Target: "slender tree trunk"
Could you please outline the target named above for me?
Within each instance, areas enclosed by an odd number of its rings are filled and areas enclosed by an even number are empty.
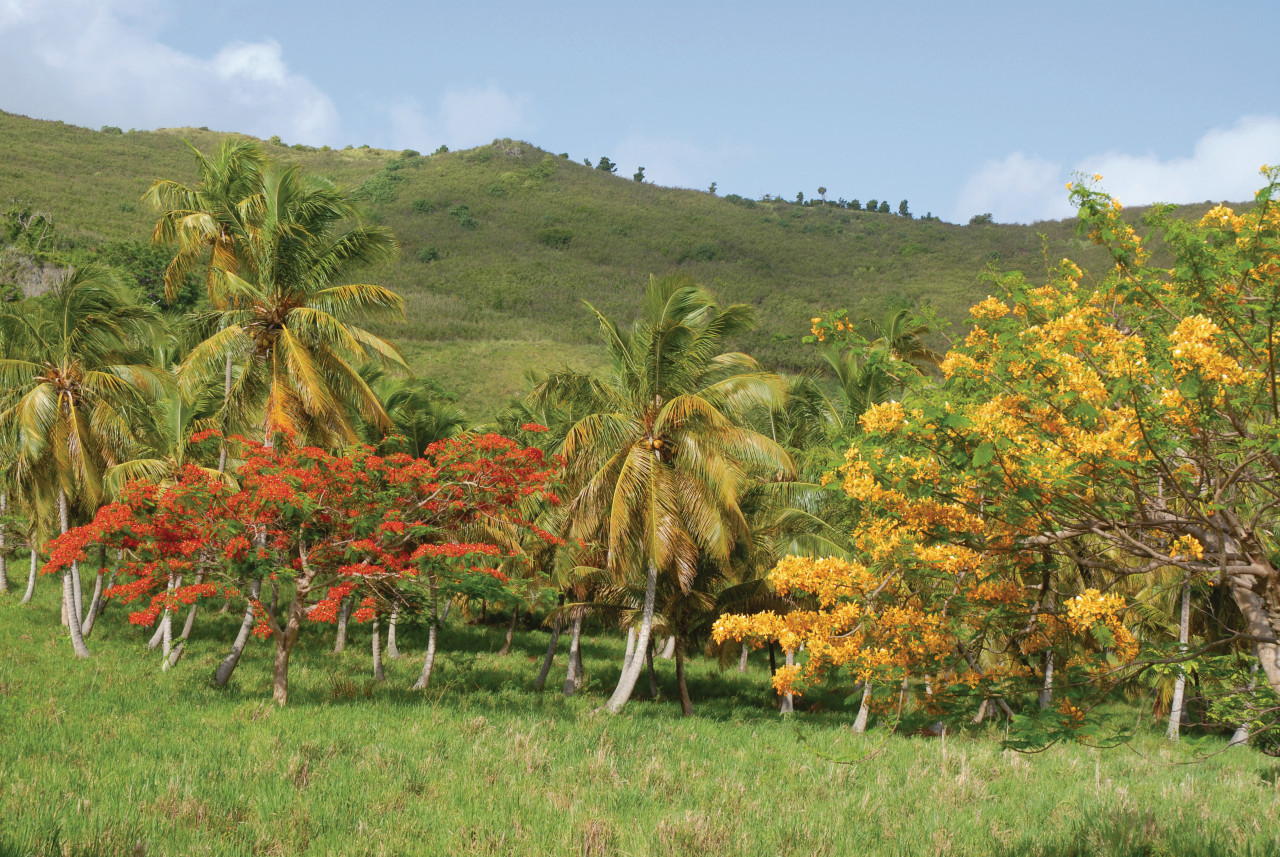
[[[648,567],[645,594],[642,611],[642,620],[636,647],[643,652],[648,646],[652,630],[656,598],[657,566],[651,558]],[[615,691],[605,706],[605,710],[615,714],[619,712],[631,696],[643,665],[641,659],[633,659],[633,663],[628,665],[620,677]]]
[[[768,645],[768,658],[771,678],[776,675],[777,669],[775,653],[775,645],[771,640]]]
[[[629,627],[627,633],[623,664],[623,672],[629,669],[636,652],[636,642],[638,633],[634,627]]]
[[[398,617],[398,607],[393,607],[389,620],[387,635],[387,657],[394,659],[400,658],[401,654],[397,646],[396,636]]]
[[[738,669],[738,673],[746,673],[748,670],[748,661],[750,649],[747,643],[744,642],[741,647]]]
[[[794,711],[794,703],[792,694],[789,692],[783,695],[780,704],[780,713],[789,713]],[[785,660],[785,665],[788,667],[793,666],[795,662],[795,652],[789,649],[784,652]]]
[[[192,633],[197,612],[197,603],[193,601],[190,606],[176,645],[173,649],[167,661],[167,667],[172,668],[180,661],[185,651],[185,645]],[[204,579],[203,572],[197,575],[196,584],[202,583]]]
[[[445,602],[445,603],[439,617],[439,622],[442,626],[446,622],[451,608],[453,604],[453,600],[450,600]]]
[[[670,660],[674,657],[676,641],[674,636],[669,636],[666,639],[663,649],[661,653],[661,657],[666,660]]]
[[[677,641],[675,654],[677,683],[681,707],[682,716],[692,716],[693,708],[687,685],[685,665],[685,641],[681,639]]]
[[[102,607],[102,598],[104,590],[104,582],[105,570],[101,569],[95,577],[95,584],[88,608],[82,627],[82,634],[87,640],[90,636]],[[114,575],[111,583],[114,584]]]
[[[67,616],[73,650],[79,658],[87,658],[91,656],[82,634],[80,605],[79,600],[79,583],[78,564],[73,561],[63,575],[63,606]],[[59,488],[58,500],[61,533],[65,534],[69,528],[68,501],[64,490]]]
[[[229,353],[225,359],[224,376],[224,391],[223,408],[225,413],[229,400],[232,384],[232,362],[231,357]],[[224,421],[220,443],[218,471],[220,474],[226,472],[228,449],[226,434],[226,426]]]
[[[1041,709],[1047,709],[1051,706],[1053,684],[1054,664],[1054,653],[1052,649],[1045,651],[1044,660],[1044,682],[1043,687],[1039,695],[1039,705]]]
[[[1179,741],[1185,692],[1186,670],[1180,667],[1175,683],[1166,737],[1174,741]],[[1181,590],[1181,597],[1178,641],[1180,654],[1186,654],[1189,636],[1190,600],[1191,592],[1190,575],[1186,575]]]
[[[26,604],[30,603],[33,597],[35,589],[38,570],[38,550],[33,546],[31,546],[29,561],[30,565],[26,590],[21,603]]]
[[[864,733],[868,725],[871,699],[871,685],[870,681],[864,681],[863,695],[860,704],[859,710],[852,728],[853,733]]]
[[[173,608],[167,605],[162,620],[163,644],[162,655],[162,671],[167,671],[170,665],[169,660],[173,651],[172,640],[172,628]],[[170,596],[181,584],[181,576],[170,579],[167,589]]]
[[[513,606],[511,620],[507,630],[505,640],[503,645],[497,653],[498,655],[503,656],[507,655],[511,652],[515,631],[517,626],[519,615],[519,610]]]
[[[379,682],[385,682],[385,677],[380,640],[380,622],[375,614],[372,624],[372,660],[375,680]]]
[[[288,702],[288,669],[291,652],[299,634],[302,617],[302,606],[296,595],[288,610],[288,618],[280,633],[276,634],[276,651],[273,667],[273,701],[282,706]]]
[[[581,685],[581,661],[580,652],[582,619],[581,615],[574,615],[571,626],[571,636],[567,674],[563,689],[563,695],[567,697],[573,697]]]
[[[154,650],[159,647],[163,641],[165,630],[165,624],[163,618],[156,624],[156,628],[148,642],[147,646],[149,650]]]
[[[661,695],[659,686],[656,677],[656,672],[654,666],[654,647],[652,639],[646,651],[646,660],[650,698],[657,701]]]
[[[340,605],[337,620],[337,630],[335,644],[333,649],[334,653],[340,653],[344,650],[347,636],[348,623],[352,609],[352,597],[349,595],[344,597]]]
[[[215,676],[215,684],[219,687],[225,687],[234,671],[242,654],[254,624],[254,613],[252,602],[257,600],[261,593],[262,581],[256,578],[251,584],[250,602],[246,607],[245,615],[230,652],[217,669]]]
[[[535,691],[541,692],[544,688],[551,669],[558,646],[558,641],[561,630],[561,620],[557,617],[553,623],[546,655],[542,667],[534,685]]]
[[[440,622],[438,607],[437,588],[433,580],[430,584],[430,610],[431,622],[429,627],[428,644],[422,671],[419,678],[412,689],[421,690],[427,687],[432,673],[436,652]]]
[[[277,623],[282,625],[281,621],[281,615],[279,611],[279,582],[272,580],[272,589],[271,600],[269,610],[270,613]]]

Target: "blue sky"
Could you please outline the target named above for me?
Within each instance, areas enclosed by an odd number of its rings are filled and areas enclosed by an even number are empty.
[[[814,194],[823,185],[831,198],[909,200],[912,210],[962,222],[985,210],[1006,222],[1068,215],[1064,185],[1073,170],[1104,173],[1104,186],[1128,204],[1247,198],[1263,162],[1280,162],[1280,99],[1274,91],[1271,43],[1280,21],[1280,2],[942,3],[656,2],[646,4],[489,2],[438,3],[230,0],[204,4],[166,0],[0,0],[0,109],[95,127],[207,126],[314,144],[457,149],[511,136],[578,159],[609,156],[627,176],[641,164],[654,182],[752,196]]]

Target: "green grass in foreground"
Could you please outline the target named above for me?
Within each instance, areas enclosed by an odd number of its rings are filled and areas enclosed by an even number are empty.
[[[784,720],[773,709],[762,655],[745,677],[697,659],[691,670],[697,717],[683,720],[672,701],[633,703],[617,718],[594,713],[617,675],[621,643],[612,633],[586,639],[588,688],[573,701],[560,696],[565,655],[541,696],[529,690],[547,641],[545,632],[521,633],[511,656],[497,657],[503,629],[450,625],[444,635],[445,658],[427,694],[406,690],[419,669],[423,634],[406,628],[403,659],[389,662],[386,685],[370,682],[368,627],[355,628],[346,654],[331,655],[332,626],[310,627],[295,660],[290,706],[279,711],[269,702],[269,646],[255,640],[226,692],[206,684],[232,633],[233,618],[202,614],[189,656],[173,672],[163,673],[142,629],[126,626],[122,605],[112,605],[91,641],[95,658],[77,662],[58,623],[56,580],[42,577],[36,605],[23,607],[15,595],[0,596],[0,798],[0,855],[348,855],[472,854],[671,855],[1263,855],[1280,853],[1274,814],[1280,795],[1280,762],[1241,748],[1188,764],[1223,745],[1209,740],[1171,747],[1145,729],[1133,749],[1105,751],[1067,745],[1030,757],[1000,749],[998,729],[944,740],[850,734],[848,714],[802,712]],[[834,757],[873,757],[849,766],[824,761],[800,743],[798,734]],[[673,664],[658,660],[663,694],[674,695]]]

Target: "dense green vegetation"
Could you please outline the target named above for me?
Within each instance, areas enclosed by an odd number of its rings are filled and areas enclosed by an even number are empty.
[[[526,143],[506,140],[468,151],[423,155],[358,148],[331,152],[266,144],[270,156],[329,177],[357,193],[369,215],[399,236],[403,249],[398,262],[368,275],[405,297],[406,321],[377,324],[373,330],[399,343],[416,372],[436,379],[476,417],[491,416],[507,397],[522,391],[525,369],[597,368],[605,357],[594,340],[594,322],[580,310],[584,298],[624,323],[635,315],[647,277],[682,271],[709,287],[720,301],[756,306],[761,324],[739,344],[767,365],[782,368],[817,365],[814,356],[798,344],[816,307],[846,307],[856,319],[905,305],[933,306],[943,318],[964,322],[967,307],[991,290],[985,278],[990,269],[1044,272],[1047,263],[1069,255],[1087,268],[1106,257],[1076,235],[1070,222],[966,226],[775,199],[760,201],[640,183],[548,153]],[[216,149],[220,135],[194,128],[114,134],[0,113],[0,186],[5,207],[13,200],[52,217],[62,243],[80,248],[149,238],[156,215],[140,198],[154,179],[195,180],[193,161],[184,138],[206,153]]]
[[[593,713],[618,674],[622,642],[614,631],[592,626],[584,637],[587,693],[572,699],[529,691],[546,644],[546,631],[519,631],[510,656],[496,655],[504,631],[451,619],[438,684],[424,695],[408,691],[425,638],[421,627],[404,630],[405,658],[388,661],[386,684],[371,681],[368,630],[353,628],[347,651],[334,656],[330,626],[311,626],[296,671],[294,705],[278,710],[268,701],[270,645],[253,643],[230,688],[213,691],[206,682],[236,621],[224,615],[198,627],[185,668],[161,674],[158,658],[145,656],[145,630],[107,620],[95,640],[102,656],[90,661],[67,660],[54,587],[43,580],[33,607],[0,598],[0,747],[0,853],[6,857],[114,857],[121,854],[290,855],[490,854],[517,855],[844,855],[1195,855],[1261,857],[1280,848],[1271,817],[1280,787],[1280,763],[1244,749],[1202,758],[1222,746],[1214,739],[1172,745],[1159,739],[1161,725],[1138,709],[1115,708],[1110,715],[1138,725],[1133,749],[1102,751],[1069,744],[1032,757],[1000,749],[1001,725],[948,739],[852,733],[832,696],[805,701],[816,709],[780,718],[774,707],[763,656],[756,655],[746,676],[700,661],[691,666],[694,695],[708,701],[699,718],[680,718],[677,705],[636,701],[622,719]],[[657,660],[661,693],[675,695],[672,661]]]

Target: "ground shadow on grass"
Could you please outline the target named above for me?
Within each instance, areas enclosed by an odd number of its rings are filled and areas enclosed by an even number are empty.
[[[1239,836],[1224,830],[1197,828],[1190,819],[1173,826],[1159,820],[1151,809],[1123,808],[1087,810],[1068,832],[1057,834],[1046,842],[1034,832],[1015,844],[992,851],[1001,857],[1262,857],[1276,853],[1249,842],[1239,842]]]

